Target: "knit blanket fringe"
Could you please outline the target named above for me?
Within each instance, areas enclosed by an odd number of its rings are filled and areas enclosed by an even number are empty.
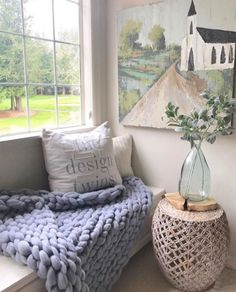
[[[74,193],[58,193],[54,192],[25,190],[17,191],[0,190],[0,253],[13,258],[18,262],[26,265],[36,272],[40,278],[45,279],[46,290],[54,292],[62,291],[71,292],[105,292],[110,290],[113,284],[119,277],[122,269],[129,259],[129,253],[134,241],[151,205],[151,192],[138,177],[128,177],[123,179],[123,184],[106,189],[84,194]]]

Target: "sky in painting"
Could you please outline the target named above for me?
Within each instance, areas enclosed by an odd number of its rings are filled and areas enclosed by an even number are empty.
[[[148,33],[154,24],[160,24],[165,30],[165,38],[167,44],[173,43],[181,45],[181,43],[186,33],[186,24],[187,16],[191,2],[191,0],[163,0],[152,4],[131,8],[120,11],[118,17],[118,34],[128,19],[142,21],[143,25],[139,41],[144,45],[149,43],[148,37]],[[197,26],[215,29],[221,29],[225,30],[236,31],[236,0],[195,0],[194,2],[197,14]]]

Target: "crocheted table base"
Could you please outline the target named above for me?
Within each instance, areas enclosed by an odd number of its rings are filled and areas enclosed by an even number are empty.
[[[229,230],[226,215],[221,207],[213,211],[201,212],[180,211],[171,206],[168,200],[164,199],[160,201],[153,217],[152,228],[153,244],[155,255],[163,272],[172,285],[183,291],[203,291],[212,285],[223,270],[228,251],[229,241]]]

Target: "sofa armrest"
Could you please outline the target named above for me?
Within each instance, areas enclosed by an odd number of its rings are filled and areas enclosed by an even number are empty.
[[[0,273],[1,277],[0,284],[0,291],[9,292],[17,291],[29,283],[33,281],[37,278],[37,274],[27,267],[19,264],[12,259],[11,258],[0,255]]]

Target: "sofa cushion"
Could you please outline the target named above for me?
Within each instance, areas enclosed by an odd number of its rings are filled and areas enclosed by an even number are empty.
[[[124,134],[126,135],[118,136],[113,138],[113,146],[116,163],[121,177],[129,176],[133,176],[133,171],[131,166],[132,146],[132,136],[129,134]]]

